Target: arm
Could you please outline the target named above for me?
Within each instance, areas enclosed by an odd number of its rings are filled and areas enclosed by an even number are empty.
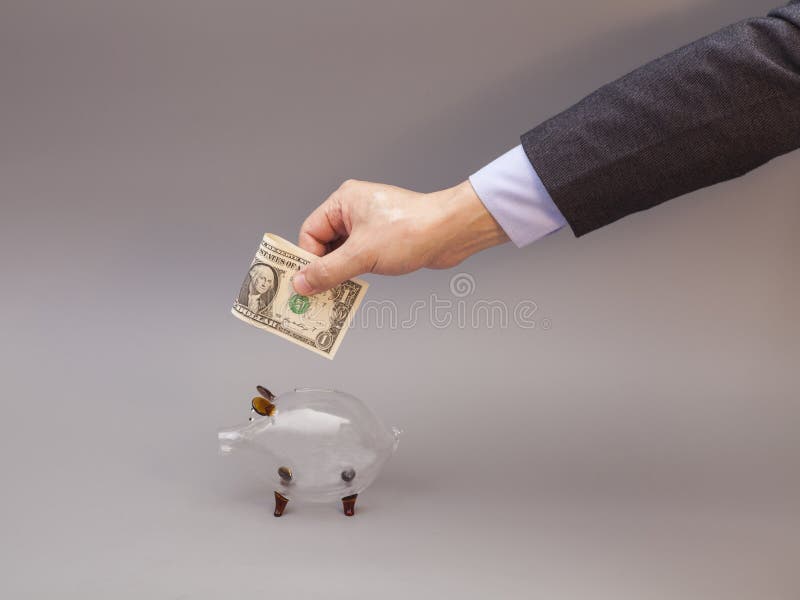
[[[403,274],[423,267],[447,269],[475,252],[512,239],[521,246],[556,230],[566,221],[577,236],[686,192],[741,175],[776,156],[800,147],[800,0],[795,0],[765,17],[740,22],[664,56],[606,86],[522,136],[522,146],[534,170],[518,166],[509,171],[502,157],[458,186],[432,194],[420,194],[391,186],[349,181],[330,196],[303,224],[298,244],[321,257],[303,270],[293,283],[298,292],[306,294],[324,290],[361,273]],[[532,182],[527,192],[517,184],[527,178]]]
[[[774,157],[800,147],[800,0],[796,0],[762,18],[753,18],[734,24],[658,59],[605,86],[522,136],[522,144],[535,170],[576,235],[582,235],[630,214],[699,188],[742,175]]]

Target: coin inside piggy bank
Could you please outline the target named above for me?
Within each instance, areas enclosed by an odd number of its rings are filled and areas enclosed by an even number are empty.
[[[259,395],[252,399],[249,421],[241,426],[220,430],[218,436],[220,451],[224,454],[237,450],[247,451],[258,459],[258,468],[273,486],[275,498],[275,516],[281,516],[290,498],[319,502],[342,499],[345,515],[353,516],[356,497],[372,483],[385,463],[397,448],[400,432],[397,428],[388,428],[368,406],[354,396],[343,392],[323,389],[303,388],[275,396],[264,387],[258,386]]]

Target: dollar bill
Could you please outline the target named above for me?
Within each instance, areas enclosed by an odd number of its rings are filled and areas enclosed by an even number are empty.
[[[251,264],[232,309],[232,314],[247,323],[270,332],[332,360],[337,351],[368,286],[367,282],[357,279],[348,280],[328,291],[306,297],[295,292],[290,279],[299,269],[318,257],[273,234],[266,233],[263,238],[254,259]]]

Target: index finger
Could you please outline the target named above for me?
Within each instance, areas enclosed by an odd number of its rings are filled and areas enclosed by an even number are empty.
[[[298,239],[298,245],[303,249],[319,256],[325,255],[328,249],[327,244],[347,236],[347,231],[343,220],[341,207],[336,191],[307,217],[301,227]]]

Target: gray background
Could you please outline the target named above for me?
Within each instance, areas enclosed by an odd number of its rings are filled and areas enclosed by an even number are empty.
[[[9,598],[259,598],[271,593],[287,598],[565,598],[796,599],[800,593],[800,405],[797,398],[798,334],[798,153],[785,156],[738,180],[694,193],[576,240],[568,230],[521,250],[508,245],[472,258],[451,272],[424,271],[399,279],[371,277],[370,300],[394,300],[401,312],[432,294],[446,300],[453,273],[469,272],[477,287],[466,300],[536,301],[538,328],[437,328],[424,319],[409,329],[369,326],[353,329],[332,363],[235,320],[228,310],[264,230],[294,239],[302,218],[346,177],[383,181],[424,191],[452,185],[516,143],[518,134],[645,61],[745,16],[765,13],[776,0],[759,1],[407,2],[40,2],[4,0],[0,6],[0,263],[2,270],[2,434],[0,438],[0,595]],[[290,506],[283,520],[273,519],[270,489],[249,477],[236,459],[217,456],[215,429],[244,420],[255,383],[280,391],[306,385],[342,388],[366,400],[386,422],[406,428],[398,453],[348,520],[336,505]]]

